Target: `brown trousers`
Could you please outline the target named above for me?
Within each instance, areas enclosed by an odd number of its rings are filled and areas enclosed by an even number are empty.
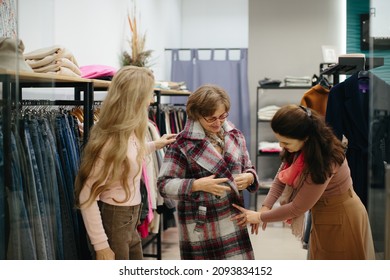
[[[140,213],[141,205],[133,206],[116,206],[104,203],[100,203],[100,209],[104,227],[110,247],[114,251],[116,260],[143,260],[142,242],[136,227],[140,224]]]
[[[375,259],[375,253],[368,215],[364,205],[353,190],[349,189],[346,193],[339,195],[326,198],[321,198],[312,209],[312,227],[309,244],[309,258],[316,260],[356,260]]]

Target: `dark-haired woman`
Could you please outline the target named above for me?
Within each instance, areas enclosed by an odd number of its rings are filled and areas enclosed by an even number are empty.
[[[365,207],[354,191],[350,171],[345,155],[344,146],[334,135],[331,129],[317,112],[303,106],[293,105],[286,105],[277,111],[271,122],[272,129],[283,150],[281,154],[282,163],[270,190],[258,212],[248,210],[239,206],[234,205],[242,212],[232,218],[240,225],[251,224],[253,233],[257,233],[260,226],[265,229],[267,223],[290,220],[293,233],[299,236],[302,232],[305,212],[311,209],[312,217],[312,225],[309,244],[309,259],[374,259],[375,255],[370,225],[368,215]],[[272,208],[279,198],[281,198],[281,206]]]

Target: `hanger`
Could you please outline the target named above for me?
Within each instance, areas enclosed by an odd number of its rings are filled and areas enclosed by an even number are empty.
[[[369,77],[369,72],[365,69],[366,67],[366,58],[364,57],[362,68],[358,73],[358,77],[359,81],[361,79],[368,79]]]
[[[363,69],[358,72],[358,81],[359,91],[363,93],[364,93],[368,92],[369,88],[369,71],[367,71],[365,70],[365,66],[363,66]]]
[[[325,76],[321,75],[320,81],[319,82],[320,86],[322,86],[324,88],[329,90],[331,88],[331,84],[330,83]]]
[[[369,71],[364,70],[360,70],[358,73],[358,77],[359,81],[361,79],[368,79],[369,77]]]

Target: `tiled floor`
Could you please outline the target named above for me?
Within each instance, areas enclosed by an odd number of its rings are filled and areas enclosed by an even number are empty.
[[[303,260],[307,259],[307,250],[302,248],[302,242],[292,235],[291,230],[288,226],[283,226],[283,223],[274,223],[268,225],[266,231],[260,231],[258,235],[251,235],[251,239],[255,254],[255,258],[258,260]],[[178,227],[174,228],[170,228],[162,232],[162,260],[180,260],[180,255],[178,243]],[[157,246],[153,245],[146,249],[147,252],[155,252]],[[262,197],[259,196],[258,203],[261,203]]]

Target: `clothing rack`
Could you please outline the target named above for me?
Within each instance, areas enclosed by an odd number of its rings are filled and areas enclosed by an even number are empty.
[[[2,84],[2,99],[0,105],[2,105],[3,146],[4,160],[4,187],[0,191],[4,192],[1,197],[0,206],[0,211],[5,214],[7,202],[5,193],[7,188],[12,186],[12,175],[11,164],[12,160],[11,145],[11,125],[12,111],[16,109],[20,109],[24,106],[48,105],[69,106],[83,106],[84,114],[84,133],[83,137],[84,144],[88,139],[90,128],[93,124],[93,95],[94,91],[103,90],[107,90],[109,84],[104,81],[64,76],[62,75],[43,73],[18,72],[6,70],[0,70],[0,81]],[[27,88],[70,88],[74,90],[74,100],[23,100],[23,90]],[[4,229],[4,232],[0,232],[0,259],[5,259],[8,245],[7,240],[7,230],[6,226],[8,223],[7,218],[3,214],[0,218],[0,229]]]
[[[165,89],[155,88],[154,91],[156,99],[154,103],[150,104],[150,106],[156,106],[156,124],[160,130],[162,122],[160,115],[161,111],[160,104],[161,106],[161,96],[187,96],[191,93],[187,91],[173,90],[169,90]],[[144,249],[156,242],[157,251],[156,254],[148,253],[144,253],[144,257],[150,257],[155,258],[158,260],[162,260],[161,237],[162,225],[160,219],[159,229],[157,233],[149,236],[143,240],[142,247]],[[174,104],[178,106],[182,106],[186,104]]]
[[[161,110],[160,106],[161,102],[161,97],[164,96],[189,96],[191,92],[187,91],[171,90],[159,89],[155,88],[154,91],[156,95],[156,102],[153,104],[152,105],[156,106],[157,114],[157,125],[160,129],[161,125],[161,121],[160,114]],[[186,104],[178,104],[178,106],[181,106]]]
[[[384,65],[384,57],[374,57],[370,58],[362,57],[339,57],[339,62],[328,66],[327,68],[322,70],[323,66],[329,63],[320,63],[320,76],[327,75],[333,75],[333,85],[338,84],[339,82],[339,74],[351,75],[361,70],[367,70],[378,67]]]
[[[3,133],[4,162],[8,163],[12,162],[11,145],[11,125],[12,111],[16,109],[20,109],[24,106],[82,106],[84,117],[84,144],[88,139],[89,133],[93,123],[94,107],[101,104],[101,101],[94,101],[94,91],[107,91],[111,81],[87,79],[64,76],[54,74],[21,72],[17,73],[13,71],[0,70],[0,81],[2,85],[3,98],[0,102],[2,107]],[[71,100],[47,100],[35,99],[31,100],[23,99],[23,90],[27,88],[70,88],[74,90],[74,98]],[[0,190],[0,195],[3,190],[5,195],[0,196],[0,212],[5,213],[7,204],[5,192],[8,186],[12,186],[12,172],[10,164],[4,165],[4,189]],[[156,105],[158,113],[160,113],[161,96],[188,96],[191,92],[172,90],[155,89],[156,101],[153,105]],[[6,217],[0,215],[0,228],[5,230],[4,235],[0,230],[0,249],[0,259],[5,259],[6,255],[7,241],[7,237],[6,226],[8,222]],[[143,246],[145,248],[157,240],[157,255],[147,254],[144,256],[152,256],[161,259],[161,225],[158,233],[153,235],[144,242]],[[161,119],[158,116],[157,125],[160,125]]]

